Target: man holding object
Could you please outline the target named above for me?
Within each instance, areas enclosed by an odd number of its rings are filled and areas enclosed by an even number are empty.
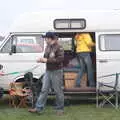
[[[63,83],[63,69],[62,71],[63,65],[64,55],[64,51],[62,47],[63,46],[60,46],[58,42],[58,38],[55,33],[51,32],[47,32],[45,36],[45,39],[47,43],[47,46],[45,50],[44,58],[39,58],[37,61],[37,62],[46,63],[46,72],[43,78],[43,83],[40,95],[37,100],[36,105],[34,109],[29,109],[29,112],[36,113],[40,113],[42,112],[44,108],[46,103],[49,90],[49,88],[53,88],[56,95],[56,105],[55,110],[56,108],[57,115],[62,115],[64,111],[64,95],[62,87]]]

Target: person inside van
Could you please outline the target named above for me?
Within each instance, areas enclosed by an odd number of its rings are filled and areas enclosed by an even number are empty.
[[[83,75],[85,71],[86,72],[87,70],[88,82],[90,87],[95,87],[95,84],[93,72],[92,62],[90,54],[92,51],[92,47],[96,45],[95,44],[92,39],[89,33],[77,33],[75,36],[75,42],[76,50],[78,61],[80,65],[80,67],[78,75],[76,81],[76,87],[80,87],[80,83]]]
[[[63,86],[62,81],[63,83],[63,68],[64,54],[64,50],[62,46],[58,44],[58,38],[55,33],[51,32],[47,32],[45,36],[46,42],[47,42],[47,46],[45,50],[44,58],[40,58],[36,61],[42,63],[46,63],[46,72],[43,78],[43,82],[41,92],[39,97],[36,103],[36,105],[34,109],[29,109],[29,112],[36,113],[41,113],[43,110],[45,106],[47,100],[47,96],[49,91],[49,88],[53,88],[55,92],[56,96],[56,105],[55,109],[57,113],[57,115],[62,115],[64,112],[64,99]]]

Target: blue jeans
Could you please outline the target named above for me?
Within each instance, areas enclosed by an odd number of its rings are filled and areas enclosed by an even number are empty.
[[[93,72],[92,62],[91,58],[90,53],[78,53],[77,56],[80,66],[79,73],[78,71],[78,76],[76,80],[76,86],[80,86],[80,82],[85,71],[87,71],[89,85],[90,87],[94,87],[95,85],[94,77]],[[85,69],[86,67],[87,69],[88,70]]]
[[[36,103],[36,108],[38,112],[42,110],[43,110],[43,109],[45,106],[47,99],[48,93],[50,88],[53,88],[56,95],[56,105],[58,106],[56,106],[59,110],[63,110],[64,108],[64,95],[62,87],[63,85],[63,70],[58,70],[54,71],[46,71],[46,72],[43,78],[43,82],[42,80],[43,83],[40,95]]]

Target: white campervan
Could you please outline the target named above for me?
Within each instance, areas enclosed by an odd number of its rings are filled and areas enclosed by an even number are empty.
[[[93,62],[94,73],[96,84],[98,80],[99,81],[112,81],[114,76],[109,77],[111,78],[100,79],[100,77],[112,74],[119,73],[120,71],[120,11],[111,11],[42,11],[38,13],[27,13],[22,15],[15,21],[9,34],[4,40],[4,41],[0,47],[0,64],[3,65],[3,69],[0,72],[1,73],[0,78],[0,84],[4,89],[8,89],[10,82],[15,81],[23,81],[24,74],[29,71],[33,72],[34,77],[35,81],[42,77],[45,71],[45,64],[41,63],[36,63],[37,59],[43,56],[45,47],[44,39],[42,35],[49,31],[53,31],[57,33],[59,37],[59,39],[65,50],[64,74],[64,84],[67,92],[84,92],[84,90],[90,92],[95,92],[95,89],[88,87],[87,79],[85,76],[83,79],[83,87],[79,88],[74,88],[75,78],[75,74],[78,68],[74,66],[74,62],[76,57],[75,53],[73,49],[74,45],[74,34],[84,32],[89,32],[92,38],[96,44],[96,47],[91,55]],[[67,67],[69,63],[73,63],[73,67]]]

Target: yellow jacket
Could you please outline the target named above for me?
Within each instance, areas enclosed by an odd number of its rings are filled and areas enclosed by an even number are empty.
[[[95,43],[93,42],[91,37],[89,33],[81,33],[79,34],[80,33],[76,34],[75,38],[76,50],[77,54],[79,52],[91,52],[92,51],[92,47],[95,46]]]

